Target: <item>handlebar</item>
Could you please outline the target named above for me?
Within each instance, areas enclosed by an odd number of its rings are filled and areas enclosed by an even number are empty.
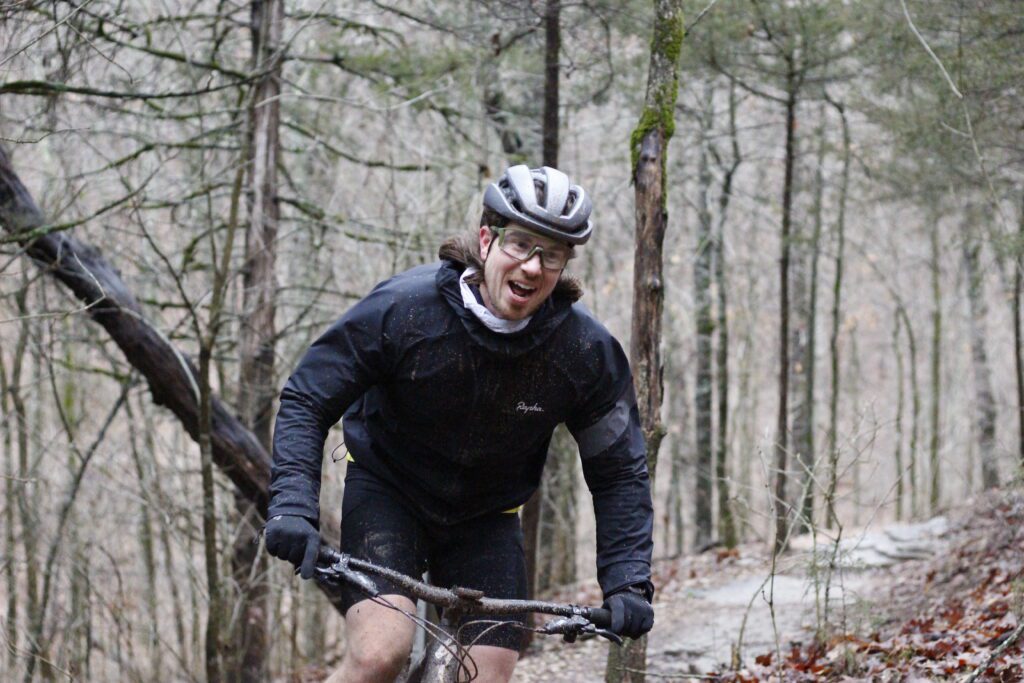
[[[430,585],[393,570],[342,553],[326,544],[322,544],[318,554],[317,579],[329,583],[347,582],[371,597],[379,597],[380,591],[368,574],[380,576],[405,589],[417,597],[446,609],[495,615],[533,612],[562,617],[550,621],[539,628],[540,633],[562,635],[566,641],[573,642],[577,636],[599,635],[621,645],[623,639],[609,630],[612,620],[610,611],[602,608],[552,603],[534,600],[497,599],[487,597],[479,591],[457,587],[448,589]]]

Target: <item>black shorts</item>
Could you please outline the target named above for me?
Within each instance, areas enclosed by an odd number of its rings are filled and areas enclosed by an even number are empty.
[[[385,566],[416,578],[428,570],[431,584],[443,587],[459,586],[483,591],[488,598],[526,599],[527,587],[523,535],[518,515],[513,513],[494,513],[453,525],[440,525],[423,520],[395,488],[353,462],[348,462],[342,510],[341,551],[352,556]],[[519,651],[524,631],[516,625],[525,624],[525,615],[466,617],[460,622],[460,643],[491,645]],[[415,600],[409,592],[375,575],[373,580],[383,594],[400,594]],[[345,586],[341,602],[345,611],[367,596],[354,588]],[[496,621],[506,624],[494,626]]]

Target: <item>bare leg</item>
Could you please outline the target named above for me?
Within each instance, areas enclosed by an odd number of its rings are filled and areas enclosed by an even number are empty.
[[[402,614],[368,599],[354,604],[346,613],[346,653],[339,668],[326,679],[326,683],[378,683],[394,680],[402,670],[411,651],[416,625]],[[386,595],[382,598],[402,610],[415,613],[415,605],[408,598],[398,595]]]
[[[470,648],[469,653],[476,665],[479,673],[478,678],[474,679],[474,683],[506,683],[510,680],[519,656],[516,651],[500,647],[478,645]]]

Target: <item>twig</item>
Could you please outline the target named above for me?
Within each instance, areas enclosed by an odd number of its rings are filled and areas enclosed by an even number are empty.
[[[903,12],[910,28],[928,54],[939,68],[956,97],[962,100],[964,97],[955,84],[953,80],[939,58],[930,47],[925,39],[918,30],[911,17],[908,9],[905,0],[900,0]]]
[[[684,32],[687,36],[691,31],[718,2],[718,0],[711,0],[707,6],[705,6],[689,24],[685,26]]]
[[[33,45],[41,40],[67,22],[93,1],[87,0],[86,2],[77,7],[62,19],[58,21],[24,45],[18,48],[8,55],[0,62],[0,66],[2,66],[15,57],[25,51]]]
[[[1022,619],[1018,625],[1010,635],[994,650],[989,655],[975,670],[964,679],[963,683],[972,683],[985,671],[991,666],[993,662],[1005,652],[1021,635],[1024,630],[1024,619]]]

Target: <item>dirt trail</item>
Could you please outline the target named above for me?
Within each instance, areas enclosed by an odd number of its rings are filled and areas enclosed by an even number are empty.
[[[808,641],[824,602],[823,580],[814,581],[814,556],[822,562],[832,554],[833,545],[824,542],[815,550],[809,538],[800,538],[778,564],[774,580],[769,583],[770,559],[759,546],[741,546],[738,555],[712,552],[657,564],[656,624],[649,637],[647,670],[654,675],[647,680],[684,680],[679,674],[699,674],[720,670],[729,663],[742,627],[744,660],[788,645],[792,641]],[[829,591],[831,618],[853,628],[871,618],[871,599],[885,599],[893,565],[929,557],[942,549],[946,523],[944,517],[914,525],[895,525],[849,535],[841,541],[837,557],[839,566]],[[557,681],[571,683],[603,680],[607,644],[596,640],[569,645],[549,637],[518,665],[514,682]],[[576,594],[559,596],[571,601],[594,602],[596,589],[587,585]]]

